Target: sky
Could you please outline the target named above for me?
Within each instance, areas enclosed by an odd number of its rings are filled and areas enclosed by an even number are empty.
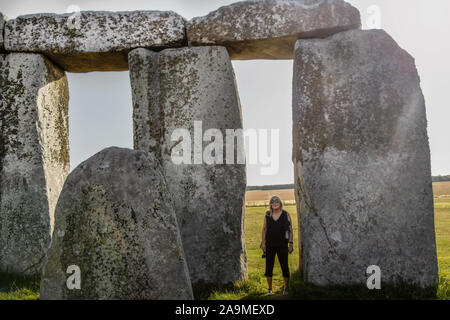
[[[450,0],[348,0],[361,11],[363,29],[380,28],[385,30],[396,40],[398,44],[415,58],[427,107],[428,133],[430,142],[432,175],[443,175],[450,174],[450,142],[449,138],[450,100],[450,60],[448,56],[450,49],[450,20],[447,16],[450,12]],[[104,148],[111,146],[133,148],[133,142],[131,89],[129,79],[129,72],[115,72],[68,73],[70,97],[69,108],[69,145],[72,170],[80,163]],[[261,168],[267,166],[262,164],[247,165],[247,185],[259,185],[293,183],[292,144],[292,60],[255,60],[253,61],[233,61],[241,103],[244,129],[279,129],[279,170],[273,175],[261,175]],[[82,10],[124,11],[139,10],[173,10],[188,19],[197,16],[201,16],[223,5],[230,4],[237,1],[215,0],[129,0],[125,1],[45,0],[0,0],[0,11],[10,19],[25,14],[44,12],[65,13],[69,7],[77,6]]]

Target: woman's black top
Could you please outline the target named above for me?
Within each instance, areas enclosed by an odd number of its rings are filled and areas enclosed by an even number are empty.
[[[267,226],[266,235],[266,245],[272,247],[282,247],[287,246],[289,240],[289,236],[286,240],[286,233],[289,229],[290,223],[288,219],[288,215],[286,211],[282,210],[280,217],[275,221],[270,215],[270,210],[266,214],[266,228]]]

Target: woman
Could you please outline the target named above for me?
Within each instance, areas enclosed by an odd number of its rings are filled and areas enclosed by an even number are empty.
[[[284,279],[284,287],[283,296],[288,294],[289,267],[288,264],[288,253],[293,253],[293,241],[292,222],[289,213],[282,209],[282,204],[280,198],[274,195],[270,200],[270,210],[266,212],[262,234],[262,240],[261,247],[266,255],[266,269],[265,276],[267,277],[268,289],[268,294],[272,295],[272,279],[275,255],[277,255],[282,271]]]

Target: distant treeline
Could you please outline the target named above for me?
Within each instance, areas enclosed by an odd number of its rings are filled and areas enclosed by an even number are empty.
[[[255,186],[247,186],[246,190],[248,191],[253,190],[275,190],[290,189],[294,189],[294,184],[281,184],[279,185],[273,185]]]
[[[437,182],[450,181],[450,175],[443,176],[439,175],[440,176],[433,176],[432,179],[433,182]]]

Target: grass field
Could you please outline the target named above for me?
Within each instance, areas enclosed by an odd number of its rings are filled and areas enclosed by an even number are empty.
[[[438,291],[438,298],[450,300],[450,197],[445,199],[435,199],[435,221],[436,235],[437,251],[439,267],[439,273],[441,280],[441,284]]]
[[[248,267],[248,281],[241,283],[237,283],[231,288],[221,288],[208,294],[203,293],[197,298],[208,299],[229,299],[233,300],[242,299],[317,299],[325,298],[336,299],[343,299],[359,297],[363,299],[378,298],[384,298],[384,296],[367,294],[367,288],[363,291],[359,288],[348,288],[346,293],[337,288],[329,288],[326,292],[322,289],[303,283],[299,274],[295,272],[298,268],[298,251],[294,246],[294,251],[289,257],[289,265],[293,276],[291,280],[291,295],[287,297],[281,295],[283,284],[281,270],[278,262],[275,263],[273,282],[274,296],[266,297],[267,284],[264,275],[265,260],[261,258],[260,242],[262,225],[266,208],[262,207],[246,208],[246,218],[245,225]],[[450,299],[450,199],[437,199],[435,203],[435,216],[440,282],[438,293],[438,299]],[[286,206],[285,209],[291,214],[294,230],[294,243],[297,244],[297,223],[295,206]]]
[[[39,278],[35,277],[26,277],[15,275],[2,275],[0,278],[0,300],[34,300],[39,299],[39,287],[40,283]]]
[[[270,198],[274,195],[279,196],[283,201],[283,203],[287,203],[295,205],[295,200],[294,189],[283,189],[279,190],[256,190],[246,191],[245,198],[246,206],[263,206],[268,205]]]
[[[283,201],[283,202],[295,204],[295,198],[294,189],[282,189],[278,190],[251,190],[246,192],[245,200],[247,205],[267,205],[270,198],[274,195],[278,195]],[[433,193],[435,197],[441,197],[445,198],[448,196],[450,199],[450,181],[445,182],[433,182]]]
[[[265,259],[262,258],[262,250],[259,248],[261,240],[261,233],[264,220],[264,216],[267,208],[263,207],[246,207],[245,230],[247,257],[248,275],[248,281],[240,283],[236,283],[234,287],[214,290],[209,294],[202,294],[197,297],[203,299],[262,299],[266,299],[267,283],[264,276],[265,268]],[[282,299],[283,281],[281,269],[277,260],[276,261],[273,274],[273,289],[274,295],[269,298],[273,299]],[[298,243],[297,240],[297,231],[296,206],[287,206],[283,208],[291,215],[293,224],[294,244]],[[289,255],[289,267],[291,272],[298,269],[298,250],[294,245],[294,252]]]
[[[261,258],[262,251],[259,247],[260,243],[262,225],[266,208],[262,207],[247,207],[246,212],[245,230],[248,268],[248,281],[235,283],[231,286],[219,288],[209,288],[196,293],[197,299],[314,299],[332,298],[337,299],[355,298],[355,294],[359,298],[377,298],[377,296],[366,296],[368,290],[358,292],[350,288],[346,291],[330,288],[326,290],[309,285],[304,284],[296,271],[298,267],[298,253],[296,245],[293,252],[289,257],[289,264],[292,275],[291,281],[290,296],[286,297],[281,295],[283,283],[279,262],[275,263],[273,283],[274,296],[265,296],[267,285],[264,275],[265,260]],[[440,284],[437,295],[439,299],[450,299],[450,199],[435,199],[435,214],[438,260],[439,264]],[[39,299],[39,281],[35,279],[10,276],[2,276],[0,280],[0,299]],[[294,243],[297,244],[297,223],[295,206],[286,206],[285,209],[291,214],[294,230]]]
[[[435,197],[446,196],[450,196],[450,181],[445,181],[447,182],[434,182],[433,185],[433,193]]]
[[[254,190],[246,191],[246,201],[255,201],[268,200],[274,195],[278,195],[283,201],[288,200],[295,200],[294,191],[294,189],[281,189],[279,190]]]

